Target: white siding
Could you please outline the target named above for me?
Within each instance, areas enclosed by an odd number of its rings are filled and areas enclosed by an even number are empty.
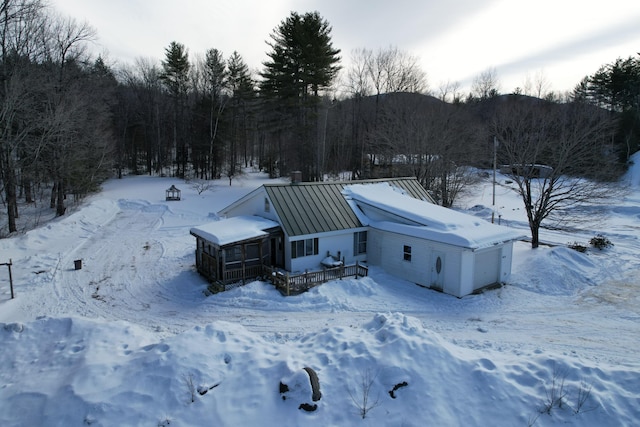
[[[292,273],[304,272],[306,270],[317,270],[321,268],[321,261],[327,257],[327,252],[334,257],[340,256],[340,260],[344,258],[346,265],[352,264],[358,261],[364,261],[367,255],[353,256],[354,233],[353,229],[340,232],[319,234],[320,235],[296,236],[293,241],[318,237],[318,255],[307,256],[291,259],[291,265],[289,269]],[[287,239],[286,244],[287,258],[290,258],[290,250],[291,240]]]
[[[378,230],[369,230],[369,264],[380,266],[390,273],[404,279],[424,286],[431,287],[433,283],[434,271],[436,267],[437,253],[441,255],[442,269],[443,291],[454,294],[458,293],[460,278],[460,249],[451,246],[429,241],[415,237]],[[411,246],[411,261],[404,260],[404,245]]]
[[[265,211],[265,204],[266,192],[262,188],[261,191],[256,191],[242,203],[225,210],[224,213],[227,217],[231,217],[245,215],[254,215],[269,219],[278,222],[273,205],[270,205],[269,212]]]
[[[511,273],[513,252],[513,242],[508,242],[503,245],[501,253],[501,260],[500,283],[506,283],[509,279]]]
[[[476,290],[492,284],[506,281],[511,271],[512,243],[477,251],[392,232],[374,229],[370,229],[368,241],[368,261],[370,265],[380,266],[389,273],[411,282],[424,286],[439,289],[448,294],[460,297],[470,294]],[[411,247],[411,261],[405,261],[403,257],[405,244]],[[441,272],[437,274],[437,260],[439,256]]]

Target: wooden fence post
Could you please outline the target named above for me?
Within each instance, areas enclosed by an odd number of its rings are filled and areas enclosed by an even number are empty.
[[[12,276],[12,272],[11,268],[12,264],[12,260],[10,258],[8,265],[9,276],[11,295],[11,299],[13,299],[15,298],[13,285]]]
[[[4,263],[0,264],[1,265],[5,265],[8,267],[9,279],[11,295],[11,299],[14,299],[15,297],[13,285],[12,276],[12,272],[11,268],[12,264],[12,260],[10,259],[8,263]]]

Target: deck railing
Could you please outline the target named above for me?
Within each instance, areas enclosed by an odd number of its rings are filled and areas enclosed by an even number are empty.
[[[357,263],[352,265],[334,267],[316,271],[306,271],[303,273],[293,274],[269,267],[265,265],[265,271],[268,275],[269,279],[280,292],[287,296],[300,294],[314,287],[331,280],[341,279],[347,277],[366,277],[368,274],[368,267]]]
[[[331,280],[341,279],[347,277],[366,277],[368,274],[368,267],[357,263],[352,265],[334,267],[316,271],[307,271],[303,273],[293,274],[265,265],[258,265],[247,267],[243,269],[226,270],[224,276],[224,280],[214,282],[209,285],[209,290],[214,293],[225,291],[242,285],[247,281],[258,279],[262,279],[270,281],[282,294],[287,296],[300,294],[314,287]]]
[[[252,266],[245,266],[245,268],[236,269],[232,270],[226,270],[224,273],[224,282],[229,283],[241,281],[246,280],[252,280],[256,278],[260,277],[264,274],[262,265],[256,265]]]

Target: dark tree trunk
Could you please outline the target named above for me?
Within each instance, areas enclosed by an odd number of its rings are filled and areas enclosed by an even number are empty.
[[[8,166],[4,172],[5,193],[7,206],[8,226],[8,230],[10,233],[18,231],[17,230],[16,220],[18,216],[17,199],[16,187],[15,182],[15,178],[12,170]]]
[[[50,202],[50,208],[53,209],[56,207],[56,199],[57,183],[54,182],[51,193]]]
[[[30,179],[25,179],[24,178],[22,187],[24,191],[25,202],[28,203],[32,203],[34,202],[33,198],[32,183]]]
[[[64,198],[65,194],[64,187],[62,180],[59,180],[56,186],[57,187],[56,196],[56,216],[61,216],[65,214],[66,208],[64,202]]]

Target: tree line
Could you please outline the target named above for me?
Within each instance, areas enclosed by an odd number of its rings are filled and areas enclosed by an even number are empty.
[[[469,94],[462,94],[457,83],[447,83],[432,92],[416,57],[393,47],[376,51],[363,48],[351,53],[349,69],[342,69],[340,49],[332,45],[330,24],[317,12],[290,14],[275,27],[267,42],[267,59],[258,72],[252,72],[238,51],[227,56],[214,47],[201,54],[191,54],[186,46],[174,40],[165,49],[165,57],[158,63],[145,58],[117,67],[90,55],[89,45],[97,34],[88,24],[58,16],[40,0],[3,0],[0,9],[1,58],[0,174],[8,233],[15,232],[20,203],[34,203],[36,194],[48,194],[47,201],[58,216],[64,214],[69,194],[77,198],[97,189],[106,177],[128,174],[169,175],[198,181],[227,177],[230,182],[249,166],[268,172],[272,177],[285,176],[297,169],[305,181],[315,181],[348,176],[352,179],[414,175],[441,205],[450,206],[471,177],[471,167],[490,167],[494,156],[504,163],[545,163],[557,167],[561,145],[568,154],[560,171],[591,178],[611,179],[638,148],[639,58],[616,61],[584,79],[573,92],[562,97],[545,91],[542,79],[508,95],[500,94],[497,76],[490,70],[477,77]],[[612,173],[602,177],[603,169]]]

